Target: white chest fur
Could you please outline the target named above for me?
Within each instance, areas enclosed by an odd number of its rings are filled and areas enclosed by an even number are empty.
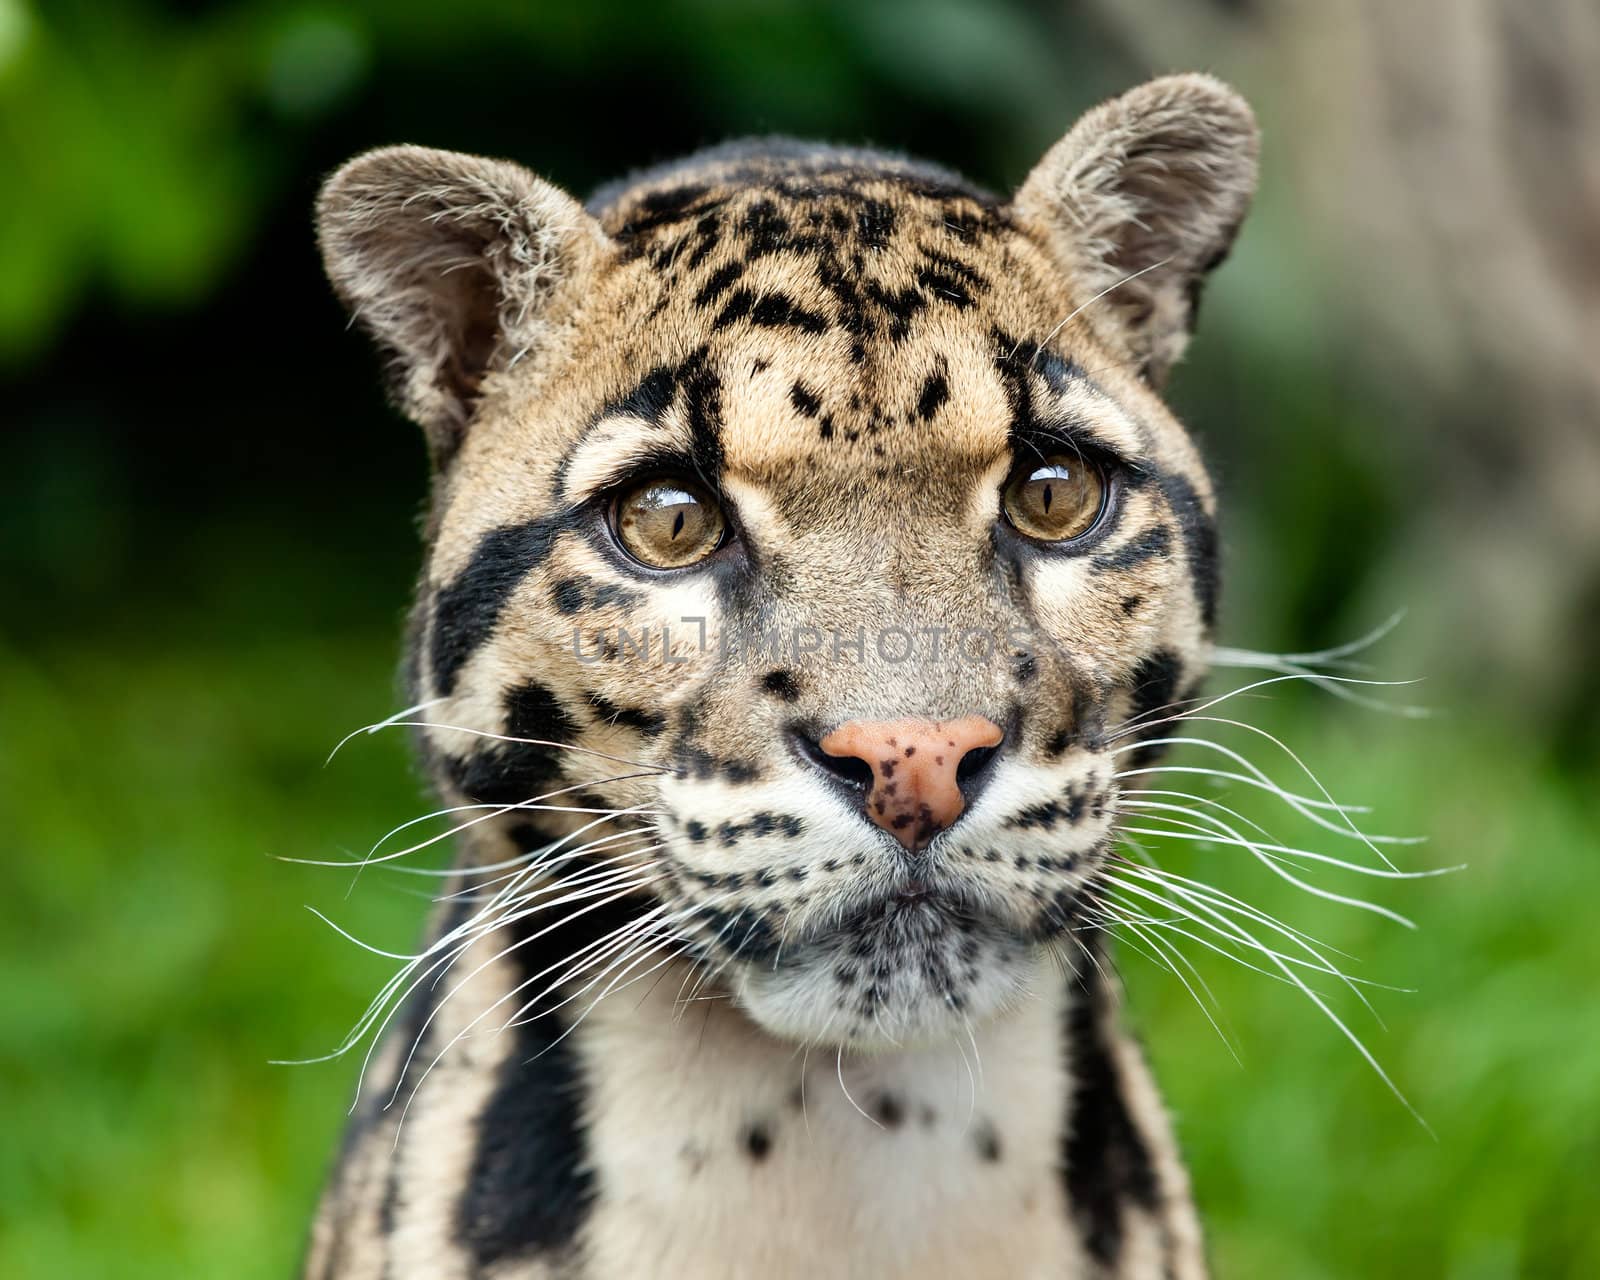
[[[1008,1278],[1078,1275],[1081,1248],[1068,1225],[1059,1176],[1064,1108],[1070,1091],[1064,1065],[1061,979],[1051,972],[1036,998],[956,1044],[838,1059],[832,1050],[801,1051],[765,1036],[724,1000],[677,1005],[680,974],[670,974],[642,999],[632,991],[619,992],[595,1008],[582,1024],[581,1051],[588,1086],[587,1128],[598,1193],[582,1247],[595,1275],[713,1280],[717,1277]]]

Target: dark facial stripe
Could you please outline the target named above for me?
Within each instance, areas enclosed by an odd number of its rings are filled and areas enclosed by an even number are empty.
[[[468,756],[446,759],[448,778],[462,793],[477,803],[515,806],[548,790],[561,773],[562,750],[542,743],[571,741],[578,727],[550,690],[532,681],[511,690],[505,697],[506,737],[540,740],[536,742],[499,742],[484,738]]]
[[[1174,474],[1162,474],[1155,478],[1178,523],[1195,592],[1205,627],[1209,630],[1215,627],[1220,580],[1217,533],[1215,523],[1205,511],[1195,487],[1182,477]]]
[[[1131,701],[1129,719],[1139,719],[1142,725],[1148,720],[1160,720],[1159,710],[1170,707],[1179,694],[1185,671],[1183,660],[1174,652],[1161,650],[1142,660],[1134,669],[1129,678]],[[1136,767],[1149,762],[1160,753],[1160,748],[1145,748],[1134,753],[1131,762]],[[1165,736],[1167,726],[1153,726],[1139,731],[1138,736]]]
[[[1129,1202],[1152,1212],[1159,1205],[1160,1192],[1149,1153],[1129,1114],[1107,1040],[1107,1002],[1097,964],[1087,962],[1072,998],[1065,1029],[1073,1088],[1062,1151],[1067,1198],[1089,1254],[1108,1268],[1116,1265],[1123,1241],[1123,1214]]]
[[[1124,571],[1148,560],[1166,555],[1170,547],[1172,538],[1170,528],[1164,524],[1157,524],[1113,550],[1092,560],[1091,565],[1094,572],[1099,573]]]
[[[721,379],[708,361],[705,350],[701,348],[686,358],[676,374],[682,392],[685,416],[689,430],[691,456],[702,480],[715,490],[719,487],[724,455],[721,437]]]
[[[515,1040],[489,1100],[476,1123],[476,1147],[465,1189],[457,1206],[454,1233],[482,1269],[505,1258],[524,1254],[549,1255],[572,1245],[590,1208],[595,1193],[581,1121],[585,1083],[571,1037],[561,1039],[566,1026],[556,1013],[529,1019],[514,1029]],[[573,918],[568,925],[537,936],[550,922],[537,914],[511,928],[513,983],[530,982],[529,997],[547,987],[565,957],[636,919],[637,905],[624,900]]]
[[[491,634],[509,597],[530,571],[546,560],[558,535],[573,524],[572,512],[562,511],[548,516],[493,530],[482,538],[467,564],[451,583],[440,589],[434,598],[429,645],[433,690],[436,696],[450,696],[462,667]]]

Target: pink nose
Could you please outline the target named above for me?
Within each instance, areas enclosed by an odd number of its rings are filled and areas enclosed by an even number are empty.
[[[819,746],[828,756],[857,758],[871,767],[874,781],[866,802],[867,816],[913,852],[923,847],[939,832],[949,827],[965,808],[957,772],[964,757],[973,750],[998,746],[1005,735],[997,725],[982,716],[972,715],[948,721],[909,719],[881,722],[849,721],[821,739]]]

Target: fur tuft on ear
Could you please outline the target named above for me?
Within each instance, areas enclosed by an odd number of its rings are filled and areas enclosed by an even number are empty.
[[[516,164],[412,146],[374,149],[348,162],[324,184],[317,202],[318,237],[326,273],[341,300],[390,359],[393,393],[401,410],[424,428],[436,465],[447,461],[461,440],[486,374],[513,363],[548,339],[556,295],[571,281],[584,278],[606,243],[599,225],[575,200]]]
[[[1205,275],[1225,258],[1255,190],[1259,134],[1250,106],[1229,86],[1207,75],[1186,74],[1155,79],[1088,112],[1039,162],[1012,201],[1015,213],[1044,234],[1047,245],[1083,295],[1077,300],[1095,329],[1139,363],[1145,380],[1159,386],[1188,341]]]

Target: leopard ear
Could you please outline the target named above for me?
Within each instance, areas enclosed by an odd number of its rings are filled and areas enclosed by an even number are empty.
[[[317,202],[318,237],[325,270],[338,296],[390,360],[393,393],[401,410],[424,428],[435,463],[443,466],[461,440],[486,376],[536,351],[551,338],[561,302],[591,274],[607,243],[598,224],[573,198],[513,163],[411,146],[373,150],[348,162],[325,182]]]
[[[1159,386],[1188,341],[1204,277],[1225,258],[1255,190],[1259,136],[1253,113],[1236,91],[1208,75],[1186,74],[1155,79],[1091,110],[1043,157],[1014,197],[1013,211],[1042,234],[1053,256],[1076,286],[1084,317],[1109,341],[1139,363],[1145,380]]]

